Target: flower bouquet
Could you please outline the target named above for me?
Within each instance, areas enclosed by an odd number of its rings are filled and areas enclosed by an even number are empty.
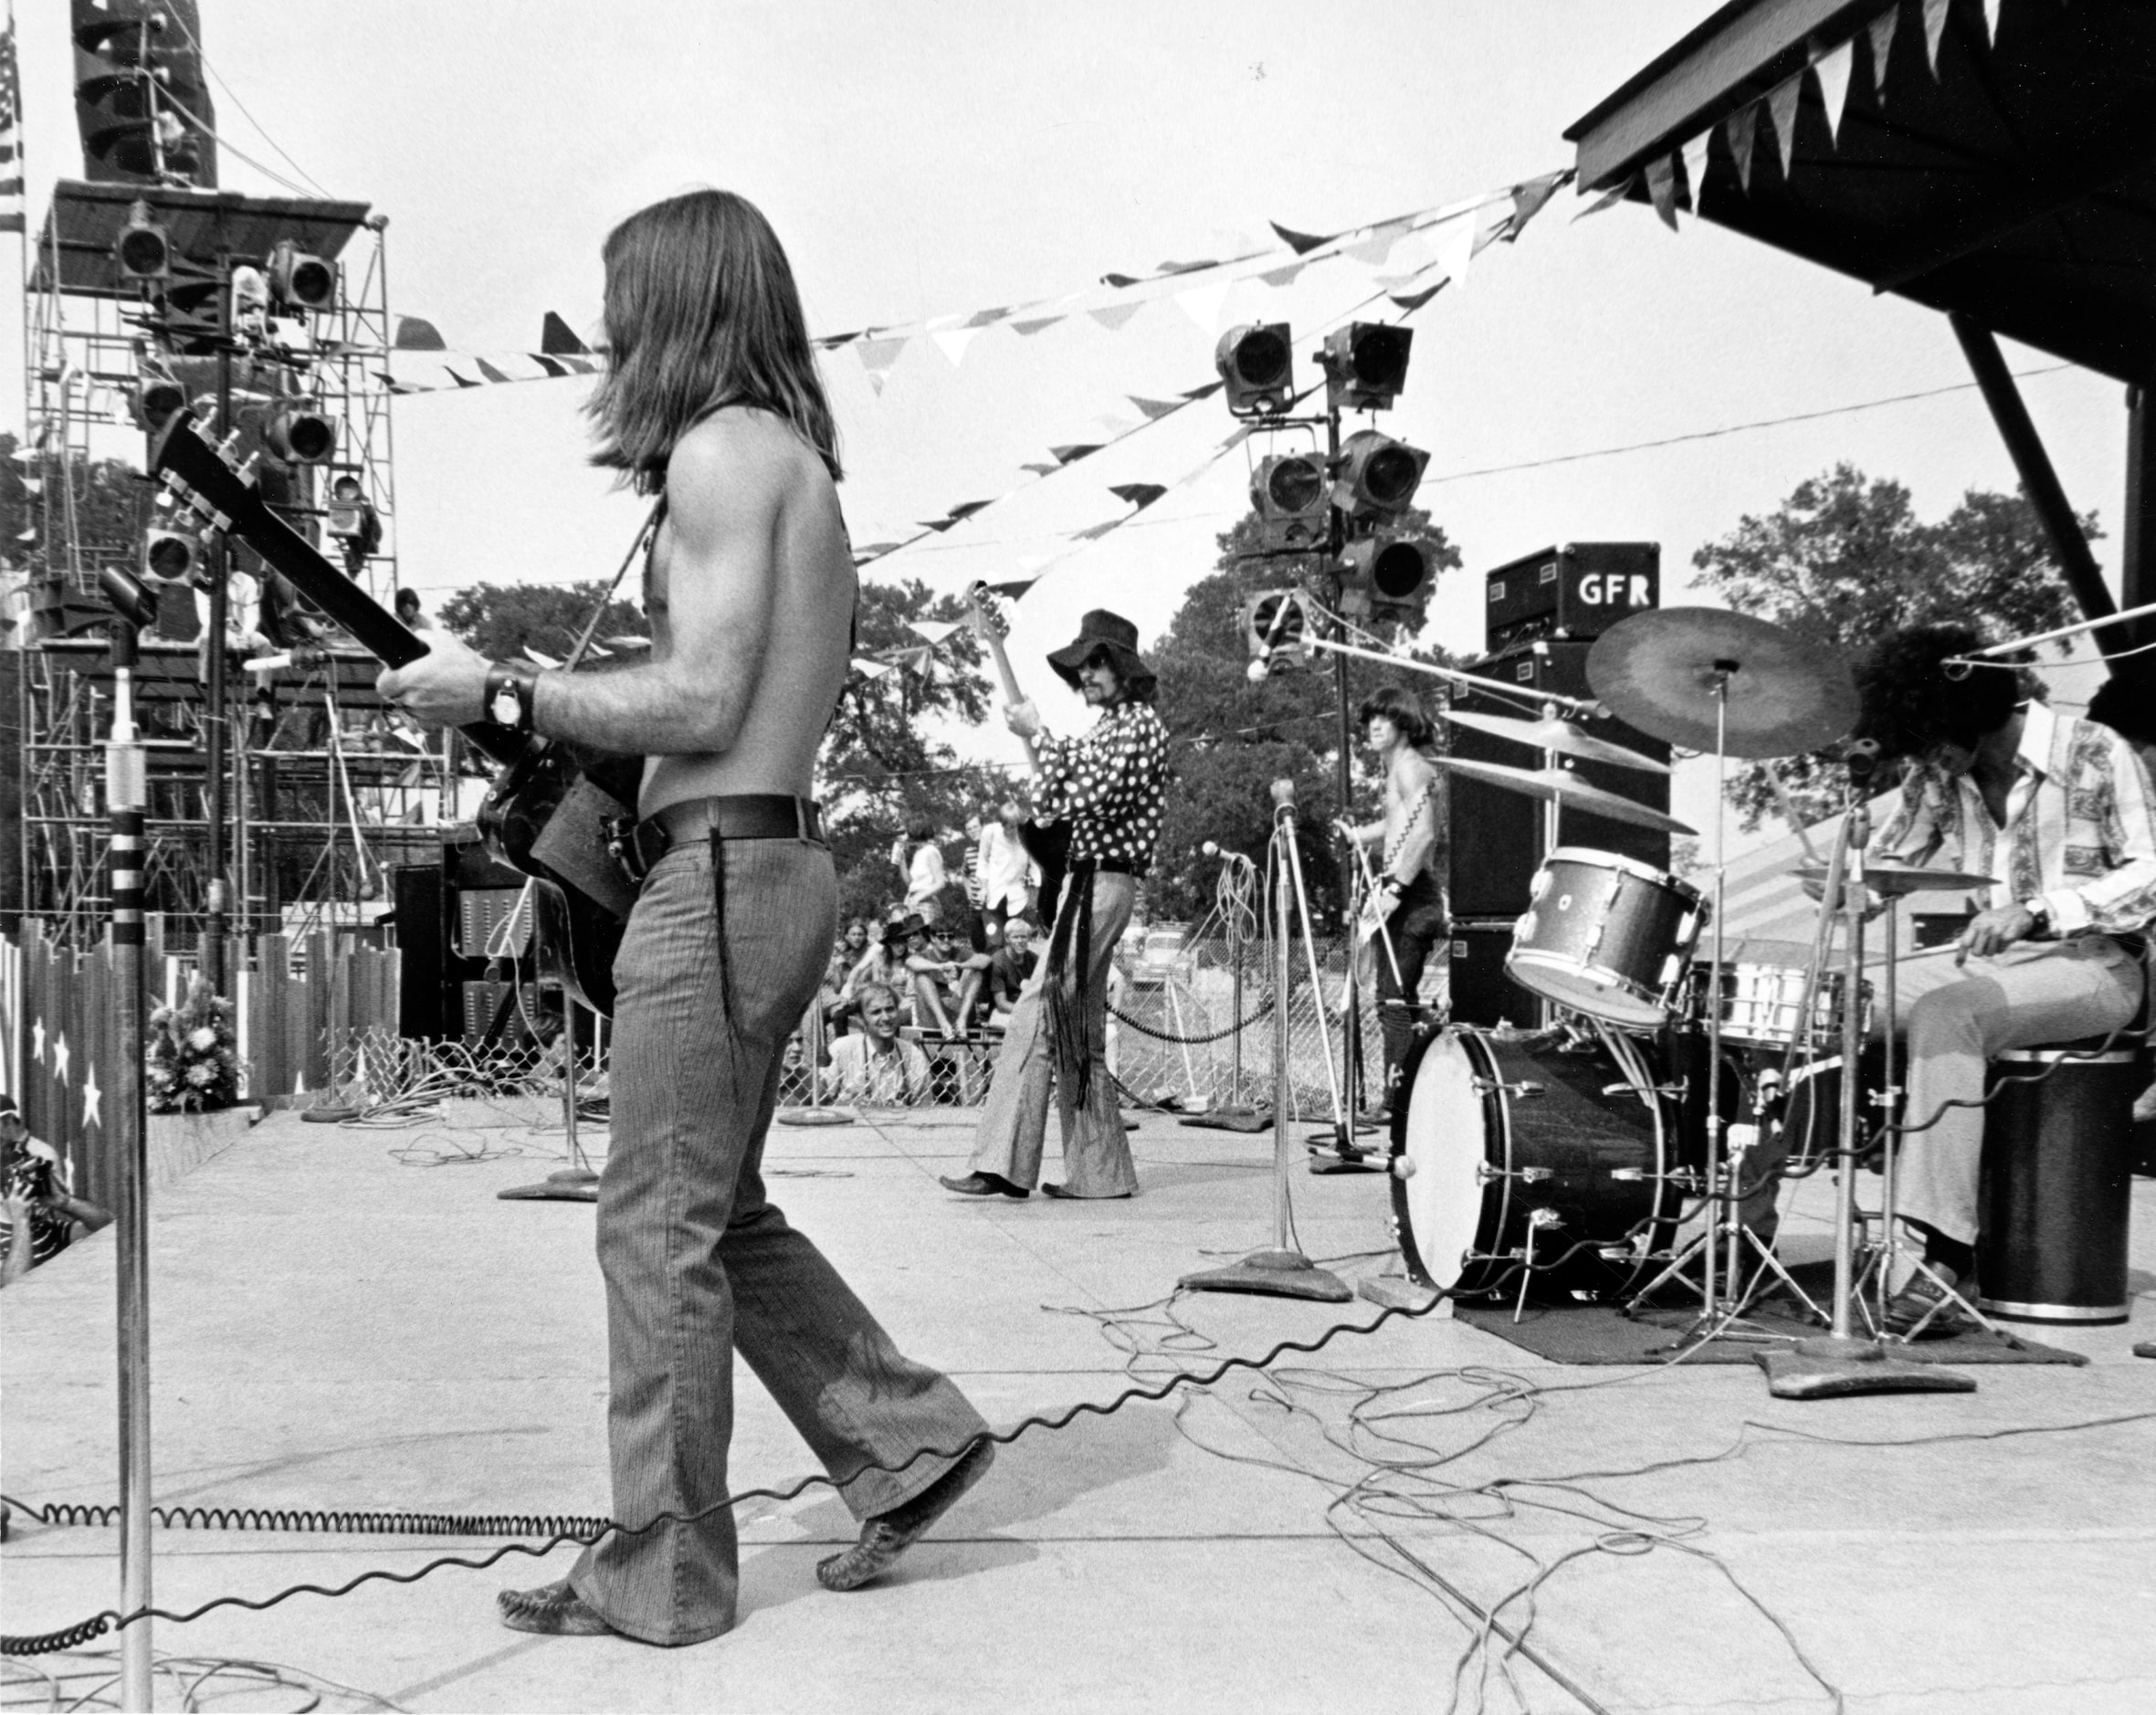
[[[206,982],[198,976],[192,982],[186,999],[178,1007],[158,1006],[151,1012],[147,1074],[148,1106],[152,1112],[203,1111],[231,1107],[238,1099],[240,1069],[234,1039],[232,1003],[212,994]]]

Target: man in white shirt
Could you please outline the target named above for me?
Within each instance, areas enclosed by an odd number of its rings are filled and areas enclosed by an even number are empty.
[[[977,850],[981,894],[978,910],[998,928],[1025,911],[1031,901],[1031,889],[1036,877],[1035,868],[1019,836],[1022,813],[1016,802],[1005,800],[999,807],[997,819],[983,826]]]
[[[2116,731],[2024,700],[2018,669],[2005,663],[1945,669],[1983,645],[1967,626],[1922,626],[1896,633],[1863,666],[1864,730],[1888,755],[1910,761],[1899,805],[1878,833],[1870,860],[1949,868],[1993,877],[1990,899],[1952,948],[1903,961],[1897,973],[1898,1024],[1907,1032],[1908,1070],[1900,1148],[1899,1213],[1923,1239],[1928,1267],[1958,1287],[1970,1278],[1977,1217],[1987,1061],[2005,1049],[2103,1036],[2129,1025],[2143,998],[2142,932],[2156,918],[2156,789],[2134,748]],[[1935,1282],[1919,1272],[1888,1307],[1888,1326],[1898,1331],[1952,1332],[1955,1323]]]
[[[916,1105],[930,1099],[931,1069],[923,1048],[899,1035],[899,1003],[897,994],[887,983],[870,982],[857,991],[863,1031],[837,1038],[831,1046],[831,1061],[842,1100],[872,1106]]]

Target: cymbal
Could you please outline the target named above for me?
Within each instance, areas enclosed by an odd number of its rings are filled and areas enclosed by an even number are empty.
[[[1678,607],[1636,612],[1595,640],[1586,662],[1590,686],[1618,717],[1656,738],[1709,755],[1717,750],[1717,688],[1723,684],[1723,748],[1727,755],[1743,758],[1778,757],[1815,750],[1846,735],[1856,721],[1860,703],[1846,665],[1833,650],[1802,642],[1782,627],[1750,616],[1708,607]]]
[[[1667,814],[1588,784],[1572,773],[1555,769],[1534,771],[1448,756],[1438,756],[1431,760],[1451,773],[1629,824],[1688,835],[1697,834],[1695,829]]]
[[[1930,869],[1898,864],[1867,865],[1862,870],[1862,884],[1874,892],[1883,895],[1901,896],[1922,891],[1956,891],[1991,888],[1998,884],[1993,877],[1962,871]],[[1826,865],[1807,860],[1798,864],[1792,872],[1804,880],[1824,881]]]
[[[1540,750],[1553,752],[1580,759],[1667,774],[1670,766],[1634,750],[1592,736],[1570,721],[1552,717],[1534,721],[1456,710],[1445,710],[1442,718],[1455,724]]]

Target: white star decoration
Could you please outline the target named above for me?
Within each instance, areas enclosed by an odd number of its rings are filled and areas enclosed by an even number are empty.
[[[97,1125],[101,1128],[101,1090],[96,1080],[94,1061],[87,1071],[84,1090],[84,1107],[82,1120],[84,1126]]]
[[[53,1060],[54,1075],[63,1084],[68,1081],[70,1063],[70,1054],[64,1033],[54,1037]]]
[[[41,1016],[35,1021],[32,1035],[34,1059],[42,1067],[45,1054],[45,1027]]]

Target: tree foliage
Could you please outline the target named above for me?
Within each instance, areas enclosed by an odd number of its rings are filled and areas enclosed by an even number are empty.
[[[489,659],[507,662],[533,649],[557,662],[567,657],[606,594],[605,583],[594,580],[562,585],[475,584],[441,604],[437,616],[440,624]],[[594,637],[602,646],[610,637],[646,636],[644,615],[630,602],[617,597],[608,601]]]
[[[1299,834],[1313,915],[1329,923],[1335,904],[1341,854],[1327,826],[1339,809],[1339,730],[1333,658],[1316,655],[1309,664],[1250,681],[1242,608],[1254,594],[1304,584],[1331,605],[1337,586],[1318,555],[1257,557],[1260,523],[1252,511],[1218,537],[1219,568],[1193,584],[1157,651],[1158,707],[1173,740],[1173,773],[1148,893],[1149,906],[1158,916],[1199,919],[1213,904],[1218,865],[1202,850],[1207,840],[1262,862],[1272,825],[1271,783],[1282,777],[1295,782],[1299,809]],[[1400,682],[1427,700],[1428,679],[1350,659],[1348,679],[1350,710],[1382,682]],[[1409,510],[1397,529],[1421,542],[1436,568],[1458,567],[1459,553],[1424,510]],[[1426,598],[1403,621],[1384,628],[1411,638],[1423,624]],[[1372,782],[1357,776],[1358,815],[1371,814]]]
[[[88,460],[45,452],[26,460],[16,458],[20,440],[13,432],[0,431],[0,548],[9,585],[45,576],[59,578],[64,588],[32,592],[32,599],[44,604],[43,626],[49,631],[79,632],[102,625],[107,607],[96,586],[98,570],[110,563],[138,570],[144,532],[150,521],[152,489],[141,474],[118,459]],[[56,594],[65,605],[51,605]]]
[[[1940,521],[1927,523],[1916,516],[1908,489],[1890,479],[1873,479],[1845,462],[1800,484],[1772,514],[1742,517],[1730,535],[1702,547],[1693,555],[1700,584],[1741,612],[1772,621],[1806,642],[1851,660],[1898,627],[1953,621],[2004,637],[2069,624],[2077,615],[2037,517],[2024,495],[1971,489]],[[1807,821],[1838,808],[1838,780],[1822,754],[1733,765],[1728,794],[1748,831],[1778,811],[1767,770],[1776,768]],[[2094,512],[2078,521],[2090,541],[2101,537]]]

